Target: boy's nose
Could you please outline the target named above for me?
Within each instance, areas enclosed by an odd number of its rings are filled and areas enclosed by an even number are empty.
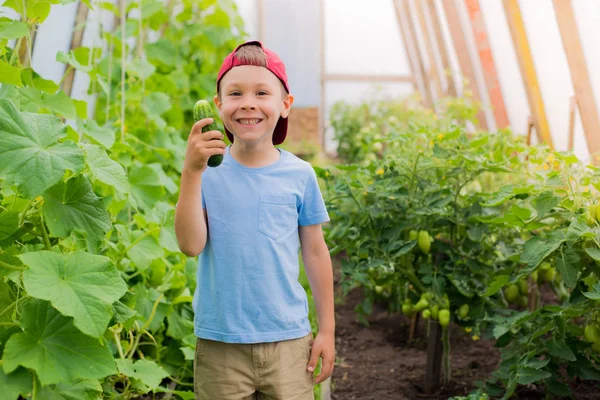
[[[255,110],[255,106],[249,105],[243,105],[241,108],[244,110]]]

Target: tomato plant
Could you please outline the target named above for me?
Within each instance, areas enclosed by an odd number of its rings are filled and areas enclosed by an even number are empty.
[[[499,346],[511,350],[502,353],[504,362],[493,380],[499,385],[489,388],[491,393],[502,389],[509,397],[517,385],[536,382],[547,386],[550,392],[559,393],[567,378],[555,374],[560,366],[568,366],[571,375],[594,380],[598,373],[594,328],[588,328],[588,343],[583,340],[584,329],[578,322],[583,318],[589,325],[595,317],[599,253],[597,215],[592,191],[599,186],[596,167],[583,168],[572,155],[551,151],[543,146],[527,146],[522,139],[504,130],[496,133],[469,132],[455,121],[474,115],[462,101],[449,101],[435,118],[430,111],[406,103],[397,117],[383,111],[371,112],[372,103],[335,108],[339,143],[355,141],[356,153],[343,153],[346,163],[318,171],[326,184],[326,198],[332,217],[331,228],[325,233],[333,254],[342,253],[342,284],[345,293],[358,286],[365,288],[365,297],[356,310],[363,324],[375,301],[387,302],[390,312],[402,312],[409,317],[417,313],[428,320],[443,319],[443,326],[452,321],[465,328],[476,341],[479,337],[495,338]],[[541,304],[538,288],[546,284],[556,295],[559,305]],[[369,121],[358,137],[354,121]],[[445,378],[450,379],[450,368],[445,359]],[[443,340],[447,358],[449,342],[446,335]],[[567,358],[567,347],[575,356]]]

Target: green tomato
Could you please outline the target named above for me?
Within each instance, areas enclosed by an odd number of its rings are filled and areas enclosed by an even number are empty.
[[[439,315],[439,305],[435,304],[437,305],[434,305],[430,308],[431,312],[431,317],[433,320],[437,320]]]
[[[419,312],[429,307],[429,301],[425,299],[421,298],[417,303],[414,308],[415,311]]]
[[[470,308],[468,304],[462,304],[458,310],[458,314],[461,319],[465,319],[467,316],[470,310]]]
[[[404,315],[408,317],[412,317],[413,313],[413,308],[411,304],[410,303],[408,304],[403,304],[402,307],[402,312]]]
[[[600,343],[600,331],[596,325],[594,324],[590,324],[585,327],[584,332],[584,336],[586,340],[587,341],[591,343]]]
[[[546,271],[545,281],[550,282],[554,281],[554,280],[556,276],[556,269],[554,268],[550,268],[550,269]]]
[[[528,284],[527,280],[522,278],[517,283],[519,290],[522,295],[527,295],[528,293]]]
[[[428,232],[426,231],[420,231],[418,234],[417,242],[419,247],[424,254],[428,254],[430,250],[431,244],[431,240]]]
[[[426,310],[422,311],[422,317],[425,319],[429,319],[431,315],[431,311],[428,309],[424,309]]]
[[[531,276],[533,281],[536,282],[538,282],[538,271],[536,270],[537,271],[533,271],[530,276]]]
[[[439,317],[439,321],[441,326],[444,327],[448,326],[450,319],[450,314],[449,310],[445,309],[441,309],[443,310],[440,310],[438,315]]]
[[[419,233],[415,230],[410,230],[409,235],[409,240],[417,240],[418,234]]]
[[[383,291],[383,286],[377,285],[375,287],[375,291],[377,294],[381,294]]]
[[[513,284],[506,288],[504,292],[506,297],[507,301],[512,302],[516,301],[519,296],[519,288],[517,285]]]
[[[517,304],[522,307],[526,307],[529,305],[529,301],[527,296],[520,296],[518,299],[518,300]]]

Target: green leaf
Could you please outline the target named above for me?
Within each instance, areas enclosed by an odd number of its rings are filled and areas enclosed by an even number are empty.
[[[14,85],[19,87],[23,86],[21,79],[21,73],[20,69],[12,66],[5,62],[0,59],[0,83]]]
[[[112,148],[115,142],[115,129],[107,124],[103,126],[98,125],[95,120],[91,119],[86,121],[78,127],[87,137],[108,149]]]
[[[160,38],[157,42],[149,43],[145,45],[146,54],[149,60],[153,61],[157,61],[168,66],[175,66],[178,60],[176,47],[172,43],[170,40]]]
[[[28,370],[24,368],[18,368],[10,374],[7,374],[0,368],[0,392],[5,400],[17,400],[21,394],[25,399],[32,390],[32,378]]]
[[[73,326],[71,318],[63,316],[47,302],[36,300],[31,300],[24,306],[21,316],[21,322],[24,332],[11,336],[6,345],[3,356],[3,368],[5,373],[10,373],[20,366],[35,370],[42,385],[46,385],[66,381],[73,381],[77,379],[101,379],[117,372],[113,356],[108,348],[101,345],[99,341],[83,334]]]
[[[135,264],[140,270],[146,270],[150,265],[153,260],[161,257],[164,255],[164,251],[156,238],[152,235],[146,235],[127,251],[127,255]],[[135,241],[146,232],[138,231],[134,231],[132,235]]]
[[[66,128],[56,116],[21,113],[12,102],[0,99],[0,179],[4,179],[8,183],[17,185],[26,198],[32,199],[57,183],[68,169],[76,173],[81,171],[84,166],[83,152],[75,143],[68,141],[59,144],[58,139],[65,135]]]
[[[567,249],[556,257],[556,265],[558,270],[562,277],[564,282],[568,289],[572,289],[576,286],[577,282],[580,257],[575,249]]]
[[[138,360],[134,363],[131,359],[117,359],[116,362],[119,372],[129,377],[134,378],[142,382],[147,388],[152,389],[158,388],[162,380],[170,375],[161,367],[154,362],[146,359]]]
[[[582,236],[586,236],[592,238],[596,236],[593,230],[585,223],[579,219],[574,219],[567,230],[567,239],[570,241],[575,241],[579,240]]]
[[[94,255],[81,251],[64,255],[49,251],[41,251],[22,254],[18,257],[28,266],[23,275],[25,287],[30,296],[48,301],[64,315],[73,317],[74,325],[84,333],[97,338],[101,337],[105,332],[111,317],[112,306],[127,290],[127,286],[109,258],[102,256]]]
[[[592,291],[583,293],[586,297],[592,300],[600,300],[600,282],[598,283],[596,283]]]
[[[550,192],[547,191],[540,194],[533,202],[534,205],[537,212],[537,216],[539,219],[543,218],[546,214],[560,203],[560,198],[556,196]]]
[[[522,273],[530,273],[547,257],[560,247],[561,244],[566,241],[566,239],[561,231],[552,231],[547,237],[536,236],[528,240],[524,245],[524,250],[521,255],[520,260],[529,266]]]
[[[489,284],[488,288],[484,294],[484,296],[488,297],[493,295],[499,291],[509,280],[511,276],[505,275],[497,275],[499,276],[495,276],[491,283]]]
[[[42,210],[52,236],[65,238],[74,230],[79,230],[87,235],[88,248],[93,249],[102,239],[108,230],[112,228],[110,217],[102,200],[95,194],[89,181],[81,174],[65,182],[61,182],[47,191],[44,195],[44,202]]]
[[[167,335],[175,339],[180,340],[184,337],[193,332],[194,327],[193,320],[183,317],[177,312],[172,312],[167,318],[168,324]]]
[[[121,165],[109,157],[102,147],[94,145],[85,144],[83,145],[86,155],[86,162],[90,168],[93,176],[100,181],[110,186],[123,193],[129,193],[130,189],[128,180],[125,171]]]
[[[60,88],[55,82],[51,80],[45,79],[39,75],[36,71],[31,68],[23,68],[21,71],[21,78],[24,84],[24,85],[35,88],[47,93],[52,94],[56,93]]]
[[[593,259],[597,261],[600,261],[600,249],[598,248],[585,248],[586,253]]]
[[[45,113],[49,111],[62,117],[70,119],[75,119],[77,116],[77,109],[73,100],[65,92],[61,91],[55,94],[53,93],[47,93],[39,89],[31,87],[27,87],[20,90],[21,101],[23,110],[35,113]]]
[[[557,381],[553,379],[548,379],[545,383],[547,390],[551,393],[557,396],[563,397],[567,397],[571,396],[571,391],[569,387],[563,383]]]
[[[8,210],[0,213],[0,241],[1,241],[9,237],[20,229],[19,222],[20,224],[20,214],[18,211]]]
[[[39,399],[64,400],[97,400],[102,397],[98,396],[102,393],[102,386],[98,380],[79,380],[75,383],[61,381],[53,387],[51,386],[47,386],[41,389],[38,395]]]
[[[147,165],[136,165],[138,164],[132,166],[129,172],[129,178],[133,195],[138,205],[145,209],[152,209],[155,205],[164,195],[164,189],[162,184],[160,183],[161,177],[156,171],[156,170]]]
[[[547,346],[552,356],[564,359],[570,361],[576,361],[576,357],[570,347],[563,342],[558,342],[555,338],[554,340],[547,342]]]
[[[17,110],[20,104],[19,99],[19,89],[15,86],[8,84],[4,84],[0,86],[0,99],[10,100],[14,103],[17,108]]]
[[[518,373],[517,378],[517,382],[522,385],[525,385],[551,377],[552,375],[551,373],[546,371],[537,369],[529,368],[526,367],[521,369]]]
[[[5,39],[11,40],[18,39],[22,37],[27,36],[29,33],[28,25],[24,22],[11,20],[2,20],[0,23],[0,38]]]

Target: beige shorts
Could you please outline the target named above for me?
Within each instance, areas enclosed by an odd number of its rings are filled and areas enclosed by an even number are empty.
[[[301,338],[276,342],[249,344],[227,343],[197,338],[194,366],[194,391],[196,400],[272,400],[276,399],[295,400],[314,400],[313,391],[313,372],[306,371],[313,343],[313,337],[311,333]]]

